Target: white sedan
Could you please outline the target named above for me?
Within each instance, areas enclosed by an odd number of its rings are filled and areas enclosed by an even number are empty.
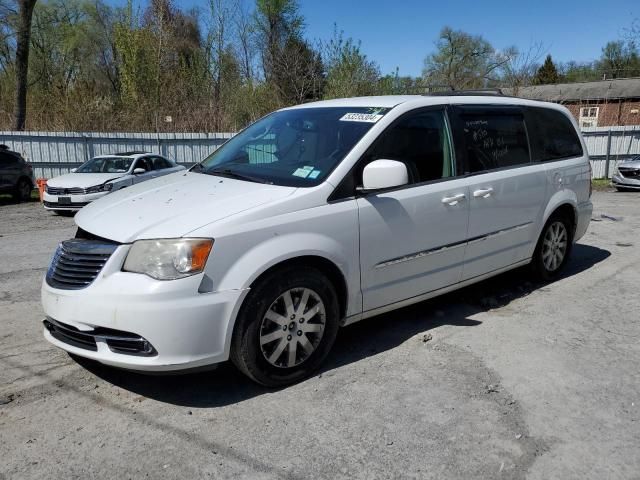
[[[47,181],[43,199],[44,208],[58,212],[71,211],[76,211],[89,203],[114,191],[154,178],[176,172],[185,168],[166,158],[156,154],[141,152],[126,152],[126,153],[98,156],[91,159],[69,173],[54,178]]]

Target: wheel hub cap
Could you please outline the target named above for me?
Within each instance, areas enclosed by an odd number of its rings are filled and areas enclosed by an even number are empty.
[[[271,365],[281,368],[291,368],[303,363],[316,350],[323,336],[325,324],[325,307],[319,295],[313,290],[306,288],[293,288],[284,292],[270,305],[265,314],[260,325],[259,338],[261,351],[264,357]]]

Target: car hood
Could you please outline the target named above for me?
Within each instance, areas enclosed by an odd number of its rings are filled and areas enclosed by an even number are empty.
[[[91,203],[80,211],[75,218],[77,225],[84,230],[101,237],[124,243],[140,239],[181,237],[198,228],[236,214],[285,197],[294,192],[296,188],[262,184],[190,172],[178,172],[120,190]]]
[[[618,165],[619,167],[632,168],[640,169],[640,159],[631,159],[633,160],[620,162]]]
[[[125,173],[69,173],[54,178],[47,181],[47,185],[57,188],[72,188],[76,187],[83,188],[102,184],[110,180],[117,179],[127,174]]]

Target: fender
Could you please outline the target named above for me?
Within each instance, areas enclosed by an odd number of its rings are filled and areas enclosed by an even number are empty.
[[[322,234],[305,232],[307,233],[294,233],[274,236],[247,251],[239,258],[234,263],[220,280],[218,286],[220,290],[241,290],[242,294],[234,308],[226,328],[224,348],[225,356],[229,355],[231,341],[238,313],[253,282],[269,269],[285,261],[306,256],[320,257],[333,263],[342,274],[347,286],[347,317],[361,313],[362,307],[362,297],[359,284],[360,278],[359,261],[349,269],[353,261],[349,262],[348,258],[358,258],[357,243],[354,252],[350,251],[332,238]]]
[[[301,232],[274,236],[254,246],[237,259],[220,280],[218,286],[220,290],[231,289],[249,289],[255,280],[270,268],[285,261],[305,256],[313,256],[322,258],[334,264],[342,274],[348,287],[359,284],[359,269],[353,268],[358,265],[349,259],[357,258],[357,250],[353,251],[333,238],[323,234],[312,232]],[[354,298],[354,289],[359,295],[359,289],[348,288],[349,294],[347,311],[351,313]]]

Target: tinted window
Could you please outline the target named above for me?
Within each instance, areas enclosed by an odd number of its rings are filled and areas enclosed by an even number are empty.
[[[577,134],[570,120],[561,112],[550,109],[533,107],[528,109],[528,117],[527,121],[529,128],[532,150],[532,156],[535,161],[544,161],[562,158],[573,157],[582,155],[582,147]]]
[[[152,157],[152,162],[153,170],[160,170],[168,168],[171,168],[172,166],[167,160],[161,157]]]
[[[362,167],[371,161],[379,159],[397,160],[405,164],[409,173],[409,183],[419,183],[453,176],[451,145],[443,111],[431,111],[414,113],[400,119],[400,121],[389,128],[378,138],[366,155]]]
[[[460,117],[467,162],[467,169],[469,173],[530,163],[530,157],[524,119],[521,114],[513,109],[502,109],[480,108],[462,111]]]
[[[134,169],[141,168],[142,168],[147,172],[151,171],[152,169],[152,164],[151,159],[147,157],[143,157],[138,159],[135,164]]]

